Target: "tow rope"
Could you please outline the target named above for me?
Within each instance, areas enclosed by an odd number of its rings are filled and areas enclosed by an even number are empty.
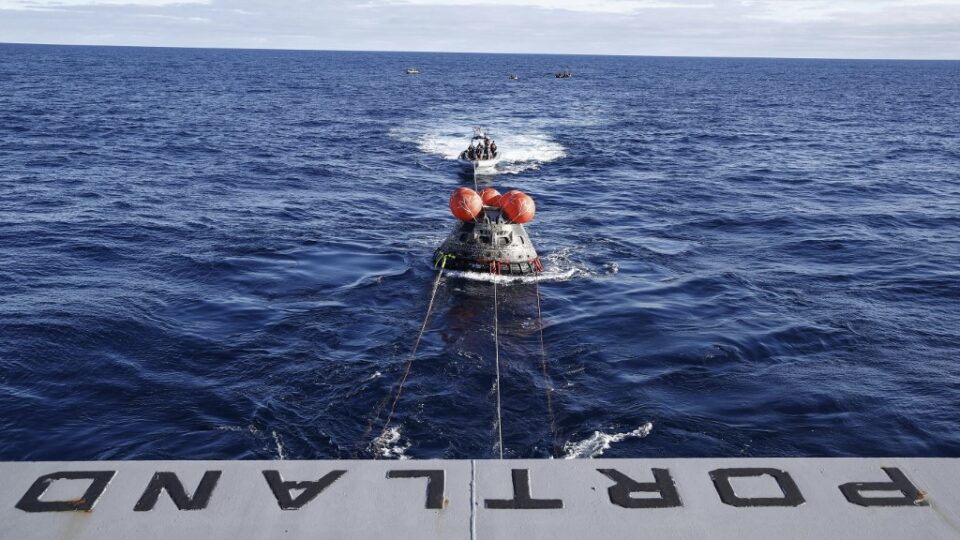
[[[406,363],[387,417],[380,435],[381,440],[387,434],[405,383],[409,375],[413,363],[416,357],[417,350],[427,327],[433,308],[434,303],[439,287],[442,278],[447,257],[445,255],[441,261],[441,265],[433,284],[432,290],[426,313],[421,328],[415,341],[408,360]],[[379,418],[381,412],[385,401],[382,401],[374,418],[369,424],[367,434]]]
[[[535,273],[535,287],[537,300],[538,316],[538,323],[541,359],[541,370],[544,378],[546,399],[548,415],[552,440],[553,452],[555,455],[558,449],[557,434],[555,415],[552,402],[552,395],[554,391],[552,380],[548,372],[543,331],[543,323],[541,307],[541,299],[539,289],[539,274]]]
[[[418,349],[428,325],[445,268],[447,260],[454,258],[451,254],[439,253],[434,264],[439,267],[432,289],[424,319],[396,389],[389,411],[378,439],[384,439],[388,432],[406,381],[409,376]],[[496,407],[497,451],[499,459],[503,459],[504,449],[502,429],[501,378],[499,347],[499,306],[497,274],[493,274],[493,331],[495,354],[495,375],[494,388],[496,396]],[[539,276],[535,273],[535,281],[537,301],[540,350],[540,366],[546,387],[545,389],[552,441],[555,452],[557,443],[556,421],[552,402],[553,384],[549,375],[543,333],[543,324],[541,302],[539,287]],[[365,436],[369,435],[373,427],[377,423],[390,396],[389,394],[378,404],[376,414],[369,423]],[[380,456],[375,454],[375,458]]]
[[[501,384],[499,354],[498,319],[497,275],[494,275],[493,280],[494,302],[494,332],[496,377],[495,381],[496,395],[496,404],[497,424],[498,442],[499,458],[503,459],[502,417],[501,408]]]

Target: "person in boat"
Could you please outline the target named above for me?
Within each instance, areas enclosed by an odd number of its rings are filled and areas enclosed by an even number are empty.
[[[490,146],[490,153],[494,158],[497,154],[497,147],[495,141],[491,141]]]
[[[475,148],[472,143],[471,144],[465,153],[468,160],[473,161],[475,158],[476,153]]]

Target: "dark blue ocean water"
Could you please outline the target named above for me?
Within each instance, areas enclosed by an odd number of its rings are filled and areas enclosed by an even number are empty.
[[[548,378],[541,373],[535,283],[498,284],[504,444],[507,457],[960,455],[960,63],[302,52],[3,46],[0,59],[0,460],[208,458],[491,457],[496,453],[492,282],[451,275],[441,281],[432,318],[387,436],[373,445],[385,415],[368,431],[379,405],[394,392],[425,312],[434,276],[430,255],[454,224],[445,204],[454,187],[473,184],[452,162],[475,124],[488,127],[507,156],[499,175],[480,180],[531,194],[539,211],[528,229],[548,267],[540,286]],[[552,384],[556,434],[551,430],[545,392]],[[556,80],[552,71],[573,69],[573,80]]]

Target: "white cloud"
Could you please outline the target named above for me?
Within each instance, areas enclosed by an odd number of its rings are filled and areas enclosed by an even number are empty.
[[[740,4],[750,10],[748,17],[764,20],[788,23],[818,22],[836,20],[854,20],[863,16],[872,16],[916,10],[938,5],[941,12],[960,7],[960,0],[741,0]]]
[[[0,41],[34,43],[365,50],[479,52],[516,52],[654,55],[960,59],[960,0],[0,0]]]
[[[707,9],[716,7],[714,3],[694,0],[511,0],[385,0],[372,3],[366,5],[373,7],[380,5],[411,6],[474,6],[478,9],[486,10],[497,7],[522,7],[591,13],[632,14],[645,9]]]
[[[82,6],[134,6],[157,7],[185,4],[209,4],[211,0],[0,0],[0,10],[51,10]]]

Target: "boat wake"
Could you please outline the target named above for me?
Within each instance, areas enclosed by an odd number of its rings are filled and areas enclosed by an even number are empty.
[[[540,133],[514,133],[499,129],[492,132],[501,151],[502,158],[496,169],[500,174],[516,174],[529,170],[539,169],[543,164],[566,157],[564,146],[550,139],[548,135]],[[393,137],[406,141],[414,141],[421,152],[439,156],[449,160],[457,160],[460,154],[466,147],[473,133],[466,130],[440,131],[412,133],[404,129],[395,129],[390,132]]]
[[[623,433],[609,434],[600,431],[596,431],[588,438],[578,442],[567,442],[564,446],[564,459],[593,458],[599,457],[614,444],[630,439],[637,438],[643,438],[649,435],[653,428],[653,424],[649,422],[630,432]]]

